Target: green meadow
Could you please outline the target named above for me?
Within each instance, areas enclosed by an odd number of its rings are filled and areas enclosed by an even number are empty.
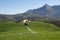
[[[43,22],[29,22],[28,24],[30,28],[33,32],[37,32],[35,33],[30,33],[25,27],[21,21],[21,23],[7,22],[3,22],[5,23],[0,23],[0,40],[60,40],[60,29],[56,26],[52,24]]]

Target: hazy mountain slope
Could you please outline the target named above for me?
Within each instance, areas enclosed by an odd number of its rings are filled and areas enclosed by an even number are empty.
[[[36,9],[27,10],[25,13],[21,13],[14,15],[4,15],[0,14],[0,21],[5,20],[12,20],[16,21],[17,20],[21,20],[25,18],[36,20],[34,19],[46,19],[44,18],[48,19],[51,19],[51,17],[53,21],[53,18],[60,18],[60,5],[52,6],[51,6],[47,4],[45,4],[45,5]]]

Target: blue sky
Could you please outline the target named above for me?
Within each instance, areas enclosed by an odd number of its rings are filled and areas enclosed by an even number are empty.
[[[60,0],[0,0],[0,14],[12,14],[23,13],[30,9],[35,9],[41,7],[46,4],[53,6],[54,5],[60,5]]]

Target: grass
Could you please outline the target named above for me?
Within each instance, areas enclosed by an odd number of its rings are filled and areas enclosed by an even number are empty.
[[[60,40],[60,29],[56,26],[52,24],[41,22],[34,22],[28,23],[29,26],[33,32],[39,32],[37,33],[30,33],[25,27],[22,23],[16,23],[10,22],[6,22],[4,23],[0,23],[0,40]]]

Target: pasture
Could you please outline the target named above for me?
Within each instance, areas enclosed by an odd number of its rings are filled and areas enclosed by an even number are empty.
[[[0,23],[0,40],[60,40],[60,29],[56,26],[52,24],[48,23],[40,22],[32,22],[28,23],[28,24],[30,28],[33,32],[37,32],[35,33],[30,33],[25,27],[21,21],[21,23],[7,22],[3,22],[5,23]]]

